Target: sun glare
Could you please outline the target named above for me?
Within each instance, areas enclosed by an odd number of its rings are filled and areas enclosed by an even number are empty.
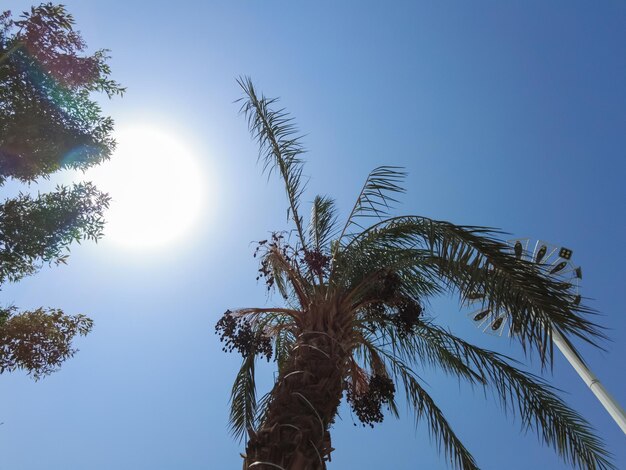
[[[108,192],[112,199],[110,207],[106,214],[105,238],[134,249],[155,247],[177,241],[189,233],[199,218],[205,197],[201,171],[197,156],[178,137],[160,129],[143,126],[123,129],[115,134],[117,147],[111,160],[88,171],[84,179],[92,181],[103,191]]]

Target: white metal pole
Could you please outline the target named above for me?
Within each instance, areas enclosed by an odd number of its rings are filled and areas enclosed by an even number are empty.
[[[599,380],[571,349],[558,331],[552,329],[552,335],[553,341],[579,375],[595,395],[613,419],[620,427],[622,431],[626,434],[626,412],[615,400],[604,387]]]

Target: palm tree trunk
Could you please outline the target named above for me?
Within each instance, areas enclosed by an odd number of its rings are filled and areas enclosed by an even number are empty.
[[[317,325],[308,325],[311,329],[303,332],[297,340],[291,354],[282,370],[272,392],[272,396],[264,422],[256,432],[250,430],[244,469],[268,470],[279,468],[286,470],[324,470],[332,452],[329,428],[333,422],[342,397],[343,379],[347,354],[342,345],[341,334],[331,334],[330,329],[346,331],[338,326],[331,312],[326,311],[324,315],[308,317],[316,320]]]

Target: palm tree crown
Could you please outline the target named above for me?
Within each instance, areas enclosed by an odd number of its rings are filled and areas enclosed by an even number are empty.
[[[552,363],[552,331],[593,343],[604,338],[601,329],[587,318],[592,311],[575,301],[569,285],[550,276],[541,265],[524,260],[498,239],[499,232],[482,227],[460,226],[419,216],[390,217],[389,206],[402,189],[403,170],[386,165],[370,172],[345,223],[339,224],[333,199],[322,195],[314,198],[308,226],[300,214],[300,200],[306,185],[302,175],[304,151],[291,117],[283,110],[274,110],[275,100],[258,95],[249,77],[238,80],[244,92],[241,110],[260,149],[259,158],[267,173],[276,173],[285,184],[289,218],[296,228],[259,242],[255,255],[260,259],[259,277],[264,279],[269,290],[276,289],[284,300],[284,307],[229,309],[215,326],[227,351],[237,349],[244,358],[231,394],[231,428],[235,436],[248,438],[243,468],[298,470],[324,469],[331,456],[330,429],[344,395],[361,423],[372,425],[383,420],[383,407],[397,417],[396,394],[403,391],[419,422],[425,420],[438,444],[456,469],[479,468],[417,377],[415,368],[428,363],[480,387],[490,388],[505,408],[520,416],[523,428],[536,430],[542,440],[576,468],[613,469],[607,452],[584,419],[564,403],[543,379],[514,367],[512,358],[469,344],[433,322],[424,312],[424,302],[432,295],[449,290],[458,294],[461,303],[477,299],[494,319],[506,314],[513,336],[529,355],[538,357],[543,367]],[[255,388],[255,359],[258,355],[277,361],[278,374],[272,390],[257,402]]]

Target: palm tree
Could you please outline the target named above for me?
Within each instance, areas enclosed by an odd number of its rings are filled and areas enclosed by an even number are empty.
[[[499,232],[482,227],[460,226],[419,216],[391,217],[387,210],[402,187],[403,172],[398,167],[378,167],[369,174],[345,223],[339,225],[333,200],[325,196],[314,197],[308,227],[300,215],[300,200],[306,185],[302,175],[304,150],[292,119],[285,111],[272,109],[277,100],[259,95],[248,77],[237,80],[244,91],[241,110],[260,149],[259,157],[266,172],[278,174],[285,186],[292,231],[274,233],[269,240],[260,241],[255,254],[260,260],[259,277],[265,280],[268,290],[277,290],[285,301],[283,307],[228,310],[215,326],[227,351],[238,350],[244,358],[232,389],[230,422],[233,435],[247,440],[244,469],[323,470],[332,453],[330,431],[344,395],[361,423],[371,425],[383,421],[383,406],[397,416],[396,389],[403,391],[418,420],[425,420],[438,444],[457,469],[477,469],[477,465],[415,373],[417,365],[433,365],[472,384],[490,389],[503,406],[521,418],[522,428],[534,430],[572,466],[589,469],[614,468],[601,442],[595,437],[589,424],[558,397],[554,389],[541,378],[514,367],[512,358],[470,344],[428,318],[423,309],[428,297],[448,290],[457,293],[461,303],[477,299],[493,319],[506,315],[513,335],[530,357],[538,357],[543,367],[552,365],[552,330],[594,344],[604,337],[601,329],[586,317],[592,311],[574,299],[570,286],[549,276],[544,267],[525,260],[497,238]],[[260,356],[276,360],[278,372],[272,390],[257,401],[255,387],[255,359]]]

